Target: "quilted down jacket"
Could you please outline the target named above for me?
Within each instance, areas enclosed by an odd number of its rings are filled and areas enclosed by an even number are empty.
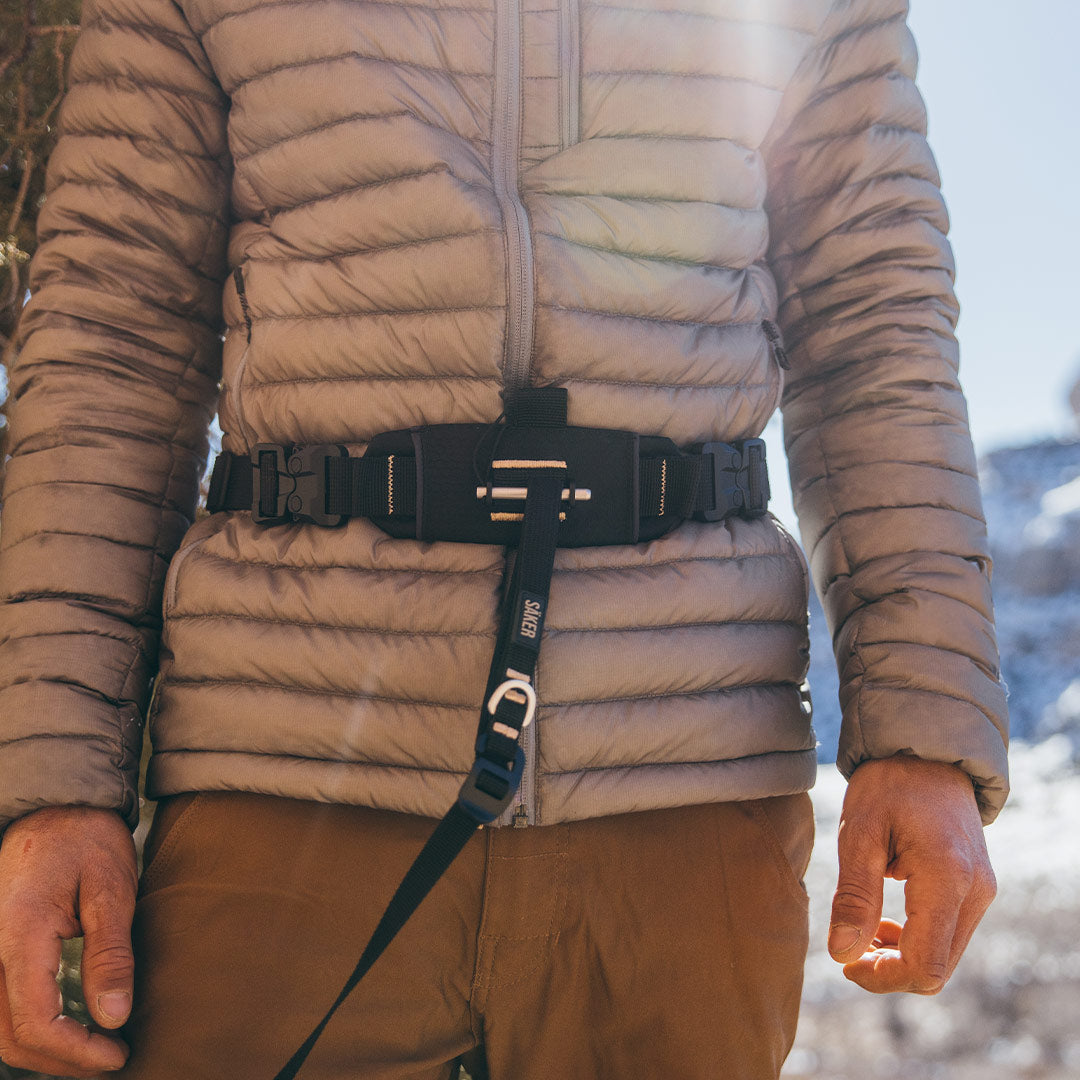
[[[144,713],[153,743],[148,794],[228,788],[442,815],[467,771],[496,625],[506,552],[493,546],[394,540],[363,519],[333,531],[303,524],[262,528],[238,511],[192,520],[216,401],[228,450],[245,452],[258,441],[365,445],[375,433],[425,423],[494,421],[503,389],[550,382],[569,387],[570,423],[666,435],[680,444],[757,435],[782,400],[795,501],[842,672],[842,769],[899,752],[958,763],[971,774],[987,821],[1005,798],[1005,709],[993,630],[984,524],[957,365],[951,254],[902,0],[86,0],[11,378],[11,441],[0,562],[0,810],[5,820],[51,802],[114,806],[133,819]],[[517,821],[549,823],[601,814],[802,791],[812,784],[816,757],[805,691],[807,569],[792,538],[771,519],[685,525],[652,544],[559,551]]]

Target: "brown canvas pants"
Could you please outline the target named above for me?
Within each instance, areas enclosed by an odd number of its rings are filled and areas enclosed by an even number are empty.
[[[809,857],[814,825],[807,795],[643,813],[546,827],[482,829],[328,1026],[300,1075],[301,1080],[447,1080],[462,1059],[477,1080],[773,1080],[794,1037],[807,939],[807,899],[800,882]],[[230,793],[179,796],[161,803],[148,844],[134,933],[138,965],[135,1010],[126,1032],[134,1050],[123,1077],[141,1080],[270,1080],[332,1003],[395,888],[434,824],[430,820],[366,809]]]

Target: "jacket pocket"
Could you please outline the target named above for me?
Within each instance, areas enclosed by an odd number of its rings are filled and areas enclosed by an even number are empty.
[[[163,621],[167,622],[170,614],[175,605],[179,574],[184,563],[191,553],[207,541],[217,530],[217,523],[210,518],[205,518],[190,529],[180,547],[172,558],[165,578],[162,609]]]
[[[763,319],[760,324],[767,341],[771,356],[776,366],[777,382],[777,389],[770,410],[770,416],[780,406],[785,382],[785,374],[790,368],[790,362],[783,344],[781,331],[775,322],[770,319]]]
[[[564,150],[580,141],[581,38],[580,0],[559,0],[559,97],[560,149]]]
[[[236,327],[236,332],[244,335],[244,346],[235,370],[229,382],[232,410],[236,420],[240,435],[247,446],[252,446],[257,441],[245,418],[243,398],[245,377],[252,345],[253,333],[253,324],[245,271],[246,264],[242,263],[233,270],[232,280],[243,317],[243,327]]]

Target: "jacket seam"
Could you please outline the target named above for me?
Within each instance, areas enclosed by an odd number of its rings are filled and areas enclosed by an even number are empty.
[[[196,151],[179,145],[157,136],[144,135],[121,129],[103,128],[89,128],[82,126],[75,128],[69,126],[64,129],[64,138],[68,140],[94,138],[103,139],[112,138],[133,143],[146,143],[157,149],[166,148],[179,156],[220,165],[223,155]]]
[[[531,191],[530,195],[551,199],[610,200],[623,203],[672,204],[679,206],[706,206],[710,208],[717,208],[741,214],[762,215],[764,209],[760,206],[740,206],[712,199],[695,198],[673,195],[624,194],[600,191],[579,191],[560,187],[559,189]]]
[[[711,12],[678,8],[666,8],[659,10],[653,7],[642,7],[626,4],[594,2],[589,5],[597,9],[640,14],[640,15],[665,17],[674,16],[707,20],[711,22],[734,24],[740,26],[762,26],[787,30],[793,29],[788,23],[763,19],[734,19]],[[804,36],[813,36],[813,31],[794,30]]]
[[[566,373],[554,375],[556,381],[566,383],[570,382],[577,383],[625,386],[651,389],[722,390],[738,391],[739,392],[769,388],[773,385],[771,381],[762,383],[756,382],[721,382],[715,383],[700,381],[674,382],[669,383],[638,380],[607,378],[596,376],[589,377]]]
[[[291,693],[364,701],[378,701],[390,704],[455,710],[478,711],[477,703],[458,704],[369,693],[347,689],[334,689],[289,685],[263,680],[244,678],[205,677],[170,675],[162,689],[180,686],[231,686],[254,687]]]
[[[704,760],[683,760],[648,762],[594,766],[562,770],[545,769],[544,776],[548,780],[556,776],[575,776],[629,769],[650,769],[681,768],[697,766],[727,765],[732,763],[770,757],[778,755],[802,755],[814,753],[814,746],[797,749],[776,749],[753,754],[746,754],[728,758],[716,758]]]
[[[488,80],[493,77],[491,73],[462,70],[423,64],[418,62],[366,54],[351,50],[343,53],[322,56],[308,60],[295,61],[265,69],[238,81],[230,86],[230,94],[235,95],[246,86],[285,71],[304,69],[346,60],[354,60],[398,67],[413,71],[423,71],[456,79],[469,78],[480,80]]]
[[[713,327],[719,329],[760,325],[760,317],[746,320],[725,320],[717,321],[668,318],[609,310],[584,308],[575,306],[550,303],[539,301],[536,306],[546,309],[606,318],[636,320],[667,326]]]
[[[286,144],[354,122],[405,118],[411,116],[408,110],[403,109],[377,113],[355,113],[311,126],[274,140],[246,153],[234,155],[234,163],[239,164],[245,162]]]
[[[574,239],[564,235],[560,235],[544,230],[536,230],[534,235],[545,237],[554,241],[602,253],[631,259],[725,272],[735,274],[745,274],[749,272],[753,263],[740,267],[690,259],[624,250]]]
[[[978,480],[977,474],[961,468],[934,462],[913,461],[891,458],[875,460],[864,460],[852,465],[843,465],[832,470],[834,476],[849,471],[883,465],[895,465],[911,468],[928,469],[936,472],[945,472],[968,479]],[[816,476],[801,483],[798,488],[799,493],[803,493],[822,481],[824,477]],[[865,410],[849,410],[853,412],[862,411],[865,416]]]
[[[784,88],[744,76],[705,72],[641,69],[591,69],[583,75],[583,79],[634,77],[706,80],[737,83],[757,87],[776,93],[782,93]]]
[[[605,572],[650,569],[655,567],[678,566],[689,563],[706,562],[721,564],[736,564],[754,559],[781,559],[789,562],[789,557],[783,550],[774,552],[762,552],[728,556],[693,556],[635,563],[597,566],[556,568],[555,573],[556,577],[562,574]]]
[[[347,0],[358,7],[371,6],[382,6],[397,9],[403,8],[428,14],[432,9],[428,5],[420,3],[412,3],[407,0]],[[200,38],[224,22],[251,14],[252,9],[246,9],[241,11],[229,12],[201,27],[196,31]],[[292,6],[310,6],[310,0],[264,0],[259,6],[259,10]],[[491,7],[454,7],[454,8],[441,10],[440,15],[460,12],[465,13],[491,15]]]
[[[407,180],[448,173],[450,169],[444,163],[431,168],[419,169],[349,185],[324,195],[310,197],[288,205],[270,205],[265,210],[272,216],[280,216],[315,205],[353,194],[358,191],[369,190]],[[462,183],[470,183],[457,176],[458,181]],[[473,186],[479,186],[473,182]]]
[[[767,680],[694,690],[665,693],[643,693],[610,697],[554,701],[545,701],[540,709],[566,708],[604,704],[624,705],[628,703],[643,701],[658,701],[710,696],[735,694],[751,690],[779,688],[799,689],[801,683],[785,680]]]
[[[161,256],[161,249],[151,244],[142,242],[140,238],[125,236],[121,242],[112,237],[106,238],[111,242],[121,244],[124,249],[147,253],[152,256]],[[204,284],[217,290],[221,284],[219,279],[201,269],[202,256],[198,261],[190,262],[185,260],[181,262],[192,275]],[[86,238],[96,241],[101,241],[101,234],[89,228],[65,228],[65,236]],[[150,300],[146,299],[147,303],[161,310],[170,310]],[[198,325],[213,329],[211,324],[196,318]],[[89,186],[97,181],[86,181]],[[66,179],[62,182],[77,182]]]
[[[989,677],[991,681],[996,682],[998,677],[988,670],[984,661],[977,656],[958,648],[952,647],[942,644],[916,641],[899,638],[874,638],[860,641],[860,649],[864,651],[869,647],[874,648],[886,646],[900,646],[918,649],[927,649],[936,652],[944,652],[968,660],[981,672]],[[925,692],[938,693],[925,687],[915,687],[903,683],[903,688]],[[880,685],[893,685],[893,678],[888,677],[876,681]],[[860,610],[865,611],[869,605],[864,605]]]
[[[200,558],[211,559],[239,566],[248,567],[252,566],[278,570],[310,572],[311,571],[334,570],[359,571],[368,574],[389,574],[398,573],[420,575],[442,574],[451,576],[466,575],[496,576],[500,578],[504,575],[502,568],[494,569],[475,569],[457,570],[426,568],[369,567],[353,564],[303,564],[263,561],[251,559],[232,558],[218,553],[205,551],[200,553]]]
[[[482,305],[478,304],[452,307],[438,307],[407,309],[378,309],[348,312],[281,314],[253,314],[253,322],[266,321],[290,321],[321,320],[404,315],[410,316],[417,315],[464,313],[472,311],[481,311],[504,310],[504,305]],[[239,330],[242,324],[229,325],[229,329]]]
[[[25,641],[43,638],[64,637],[72,637],[85,638],[89,636],[117,642],[127,647],[140,648],[134,645],[131,639],[117,634],[94,628],[64,629],[34,631],[0,636],[0,647]]]
[[[741,619],[736,618],[664,624],[649,624],[625,626],[569,627],[556,626],[549,622],[545,623],[544,631],[553,636],[571,634],[596,634],[651,631],[668,632],[686,629],[699,629],[732,626],[746,627],[783,625],[801,628],[804,624],[802,618],[750,619]]]
[[[859,697],[861,702],[865,692],[876,690],[897,691],[904,693],[927,695],[963,704],[977,711],[997,730],[997,726],[994,716],[979,702],[945,690],[911,686],[910,684],[886,679],[871,679],[862,674]],[[860,663],[862,645],[860,642]]]
[[[22,743],[38,740],[94,742],[103,743],[112,749],[117,749],[118,729],[107,732],[35,732],[12,738],[0,739],[0,749]]]
[[[409,630],[380,627],[368,627],[314,620],[300,620],[236,614],[232,613],[194,612],[178,613],[174,611],[169,616],[170,623],[188,620],[231,620],[283,626],[299,629],[324,629],[346,631],[350,633],[375,635],[380,636],[470,638],[494,639],[494,631],[470,630],[453,631],[435,630]]]
[[[440,374],[436,375],[412,375],[394,374],[390,375],[351,373],[339,376],[332,375],[253,380],[249,379],[245,387],[245,391],[284,385],[298,385],[328,383],[398,382],[403,383],[420,381],[425,382],[458,381],[487,382],[502,383],[498,376]]]
[[[256,264],[275,264],[279,263],[294,264],[319,264],[359,256],[363,256],[461,239],[502,234],[501,230],[491,227],[483,228],[364,247],[344,250],[318,256],[265,256],[250,253],[246,254],[243,261],[245,265]]]
[[[10,551],[29,541],[43,537],[60,536],[97,540],[101,540],[124,548],[156,554],[161,553],[161,549],[157,546],[157,537],[153,544],[145,544],[120,538],[115,538],[98,533],[83,533],[70,530],[48,529],[43,529],[22,536],[15,540],[4,544],[4,551]]]
[[[464,778],[468,773],[468,769],[453,769],[427,765],[421,766],[403,762],[400,763],[368,760],[343,760],[339,758],[328,758],[278,751],[270,753],[259,751],[230,748],[212,748],[175,747],[177,748],[163,748],[154,752],[163,756],[186,754],[195,754],[234,755],[264,759],[275,758],[304,761],[328,765],[339,768],[343,766],[353,767],[404,770],[411,772],[423,773],[427,772]]]
[[[214,222],[225,227],[227,223],[223,216],[213,211],[208,211],[201,208],[136,187],[132,184],[98,178],[85,178],[74,176],[62,176],[50,190],[50,196],[65,185],[96,189],[118,190],[142,202],[147,202],[180,213]]]
[[[125,85],[139,91],[150,89],[159,91],[181,99],[188,99],[200,101],[217,109],[222,109],[224,96],[216,97],[190,88],[142,78],[137,79],[127,75],[117,73],[97,76],[81,76],[72,81],[72,89],[93,86]]]

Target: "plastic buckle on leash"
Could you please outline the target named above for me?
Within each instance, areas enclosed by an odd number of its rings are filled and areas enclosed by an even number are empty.
[[[326,514],[327,482],[327,462],[333,458],[345,457],[347,453],[345,446],[322,444],[291,449],[275,444],[256,444],[251,453],[253,475],[251,512],[253,521],[260,524],[276,524],[288,522],[308,522],[329,527],[339,525],[344,519],[344,514]]]
[[[479,824],[489,824],[498,818],[510,804],[519,786],[525,763],[524,749],[516,747],[514,760],[504,765],[485,756],[480,744],[486,744],[486,738],[478,739],[478,755],[458,796],[458,803],[466,813]]]
[[[701,443],[694,450],[704,456],[711,456],[713,461],[712,485],[714,500],[713,509],[698,510],[694,515],[695,519],[708,522],[720,521],[734,513],[747,517],[758,517],[766,511],[769,495],[769,486],[765,470],[764,441],[760,439],[746,439],[738,446],[720,442]]]

